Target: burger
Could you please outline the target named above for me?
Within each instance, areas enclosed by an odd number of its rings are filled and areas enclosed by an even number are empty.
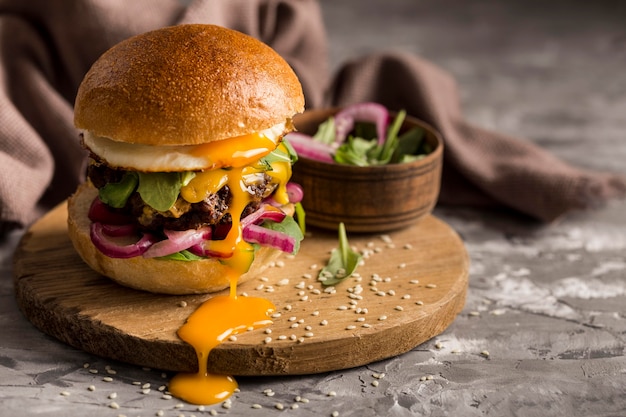
[[[125,40],[105,52],[88,71],[79,87],[75,102],[74,121],[83,145],[90,154],[86,180],[68,200],[68,234],[78,254],[92,269],[128,287],[164,294],[182,294],[214,292],[242,282],[259,273],[283,252],[296,253],[302,238],[302,215],[297,214],[302,194],[301,187],[290,182],[291,168],[297,156],[283,136],[293,130],[292,117],[304,110],[304,98],[299,80],[289,65],[269,46],[243,33],[214,25],[186,24],[154,30]]]

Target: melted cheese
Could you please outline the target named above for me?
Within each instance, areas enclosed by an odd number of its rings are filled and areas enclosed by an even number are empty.
[[[147,172],[161,172],[194,171],[219,168],[226,166],[244,166],[260,158],[273,150],[286,129],[287,123],[281,123],[260,132],[199,145],[179,146],[155,146],[118,142],[106,137],[97,136],[88,131],[82,131],[84,145],[111,166]]]

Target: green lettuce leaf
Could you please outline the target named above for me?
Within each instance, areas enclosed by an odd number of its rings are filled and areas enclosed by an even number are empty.
[[[161,211],[167,211],[173,206],[177,199],[183,184],[183,175],[178,172],[152,172],[148,173],[138,172],[139,178],[139,184],[137,191],[144,202],[156,210]]]
[[[126,204],[128,199],[138,186],[139,179],[136,173],[126,171],[119,183],[109,183],[99,189],[99,197],[102,202],[114,208],[123,208]]]

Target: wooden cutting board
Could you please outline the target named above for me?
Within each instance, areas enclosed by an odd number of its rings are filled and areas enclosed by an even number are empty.
[[[268,298],[278,307],[268,334],[262,329],[246,332],[212,350],[209,359],[209,371],[234,375],[276,375],[317,373],[359,366],[401,354],[443,332],[463,308],[468,284],[469,259],[461,239],[447,224],[432,216],[427,216],[409,228],[384,235],[348,235],[351,245],[369,254],[357,271],[362,278],[351,277],[334,287],[334,292],[325,289],[316,279],[319,269],[326,264],[330,250],[337,245],[337,234],[314,230],[308,233],[297,256],[285,256],[261,276],[239,286],[238,293]],[[197,371],[195,350],[177,337],[176,332],[186,319],[209,295],[179,296],[156,295],[123,287],[92,271],[76,254],[66,233],[66,204],[61,204],[33,225],[24,236],[15,253],[14,264],[16,298],[22,312],[40,330],[72,346],[97,355],[138,365],[173,371]]]

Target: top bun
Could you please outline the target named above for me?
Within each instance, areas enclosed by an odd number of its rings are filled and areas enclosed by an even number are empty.
[[[236,31],[213,25],[189,24],[159,29],[132,37],[116,45],[102,55],[89,70],[79,88],[76,99],[74,124],[77,128],[120,142],[148,145],[195,145],[261,131],[285,122],[304,109],[304,98],[299,80],[289,65],[273,49],[252,37]]]

